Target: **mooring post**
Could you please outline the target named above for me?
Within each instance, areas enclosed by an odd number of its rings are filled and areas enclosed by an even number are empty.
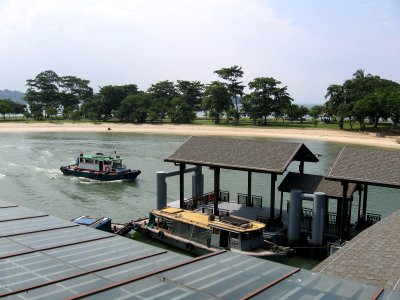
[[[322,245],[324,236],[325,223],[325,219],[326,213],[325,215],[326,208],[325,193],[320,192],[316,192],[315,194],[314,192],[313,207],[312,232],[311,233],[312,235],[311,242],[316,245]]]
[[[166,177],[166,173],[163,171],[158,171],[156,176],[157,188],[157,209],[161,209],[166,207],[167,205],[167,190]]]
[[[202,174],[202,166],[195,166],[195,170],[193,175],[192,176],[192,198],[200,196],[204,194],[204,174]]]
[[[301,212],[302,206],[302,191],[300,190],[291,190],[289,207],[288,230],[288,238],[289,244],[293,244],[299,241],[300,239]]]

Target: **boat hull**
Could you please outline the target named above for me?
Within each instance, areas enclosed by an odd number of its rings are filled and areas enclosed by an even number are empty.
[[[111,172],[104,172],[85,170],[80,169],[69,166],[62,166],[60,169],[64,175],[87,178],[93,180],[104,181],[108,181],[125,180],[123,181],[131,180],[135,180],[136,178],[141,172],[140,170],[128,170],[124,172],[117,172],[119,173]]]
[[[279,251],[273,251],[262,248],[254,251],[241,251],[236,249],[230,248],[220,248],[204,245],[200,243],[189,240],[171,233],[165,230],[158,228],[154,227],[152,228],[147,226],[148,222],[148,219],[141,219],[143,220],[133,222],[133,230],[134,230],[161,242],[189,252],[197,256],[199,256],[222,250],[228,250],[245,255],[261,258],[267,258],[275,260],[285,259],[290,255],[285,248]]]

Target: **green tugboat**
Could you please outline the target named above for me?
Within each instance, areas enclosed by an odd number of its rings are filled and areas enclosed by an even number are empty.
[[[65,166],[61,166],[60,169],[64,175],[67,175],[87,178],[100,181],[130,180],[135,180],[136,178],[141,172],[140,170],[132,170],[123,165],[121,157],[117,155],[113,156],[107,156],[102,153],[90,154],[85,154],[81,153],[77,159],[76,164]]]

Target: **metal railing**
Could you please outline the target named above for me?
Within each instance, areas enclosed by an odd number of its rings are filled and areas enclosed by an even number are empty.
[[[237,202],[239,204],[250,206],[262,207],[262,196],[255,195],[251,195],[251,199],[249,202],[248,194],[238,193]]]

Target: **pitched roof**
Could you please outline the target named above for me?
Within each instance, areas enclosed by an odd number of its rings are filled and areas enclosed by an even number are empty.
[[[278,187],[278,191],[289,192],[293,189],[298,189],[306,193],[324,192],[327,197],[337,199],[342,198],[343,189],[340,182],[336,181],[329,181],[324,179],[324,176],[289,172]],[[347,193],[347,197],[349,200],[357,189],[357,184],[350,184]]]
[[[189,164],[247,171],[251,171],[265,173],[277,173],[282,174],[293,160],[299,161],[318,162],[317,158],[303,143],[292,143],[274,142],[238,139],[227,139],[199,137],[191,137],[179,148],[171,155],[165,159],[166,162],[185,163]]]
[[[400,188],[400,152],[391,150],[383,150],[359,148],[347,147],[343,147],[332,166],[326,178],[329,180],[343,181],[368,184],[370,185],[383,186],[396,188]]]

